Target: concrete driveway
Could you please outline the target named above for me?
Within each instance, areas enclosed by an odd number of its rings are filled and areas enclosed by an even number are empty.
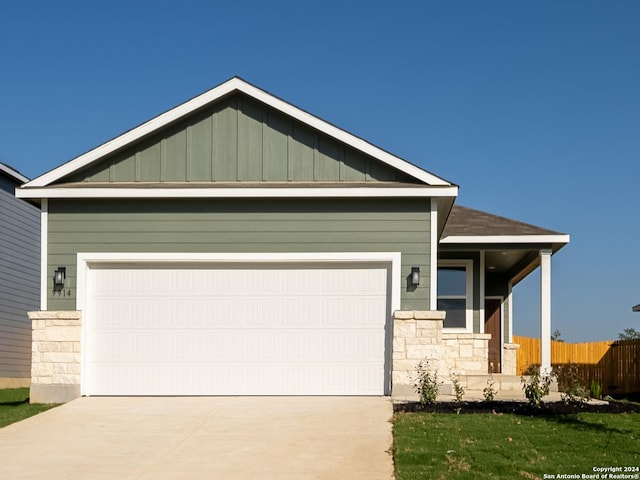
[[[26,420],[0,429],[0,478],[25,479],[260,479],[393,479],[391,422],[392,406],[389,397],[166,397],[106,398],[96,397],[79,399]]]

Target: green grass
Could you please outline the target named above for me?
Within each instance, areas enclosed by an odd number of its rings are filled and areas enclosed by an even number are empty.
[[[29,404],[29,388],[17,388],[15,389],[0,389],[0,428],[40,413],[54,407],[56,405],[40,404]]]
[[[542,479],[544,474],[593,474],[593,467],[640,466],[640,414],[603,414],[581,413],[576,415],[532,416],[479,414],[457,415],[453,414],[399,413],[394,416],[394,457],[397,480],[428,479],[476,479],[481,478],[520,479]]]

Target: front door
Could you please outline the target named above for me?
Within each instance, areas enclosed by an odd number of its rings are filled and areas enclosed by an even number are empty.
[[[501,373],[501,299],[485,299],[485,323],[484,332],[492,335],[488,347],[488,373]]]

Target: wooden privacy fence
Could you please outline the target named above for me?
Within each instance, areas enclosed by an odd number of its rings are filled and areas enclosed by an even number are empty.
[[[593,380],[599,382],[602,387],[602,394],[623,394],[640,392],[640,339],[636,340],[592,342],[588,343],[571,343],[551,341],[551,362],[554,367],[563,366],[571,364],[578,368],[578,375],[585,386],[590,386]],[[513,341],[521,346],[517,351],[517,375],[523,375],[529,366],[540,364],[540,340],[534,338],[514,336]]]

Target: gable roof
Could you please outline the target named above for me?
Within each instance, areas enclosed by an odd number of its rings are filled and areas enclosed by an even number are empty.
[[[25,183],[29,181],[29,179],[16,170],[6,164],[0,163],[0,172],[8,176],[13,179],[19,183]]]
[[[441,243],[546,243],[565,244],[569,242],[569,235],[482,211],[454,204],[443,231]]]
[[[189,185],[189,194],[184,185],[164,188],[142,189],[138,186],[122,185],[118,188],[91,188],[73,189],[68,185],[55,185],[61,180],[136,142],[148,137],[159,130],[175,123],[198,111],[235,93],[240,92],[382,163],[420,182],[419,189],[390,188],[385,190],[359,185],[354,190],[353,195],[366,196],[395,196],[402,193],[406,196],[430,196],[453,197],[457,196],[457,186],[311,114],[249,83],[238,77],[234,77],[212,89],[164,113],[72,160],[32,180],[16,191],[17,196],[25,198],[108,196],[236,196],[259,195],[250,189],[243,188],[241,193],[232,188],[221,189],[216,193],[212,193],[212,189]],[[304,192],[289,188],[286,192],[270,188],[271,195],[295,196]],[[336,197],[343,195],[347,184],[340,189],[334,188]]]

